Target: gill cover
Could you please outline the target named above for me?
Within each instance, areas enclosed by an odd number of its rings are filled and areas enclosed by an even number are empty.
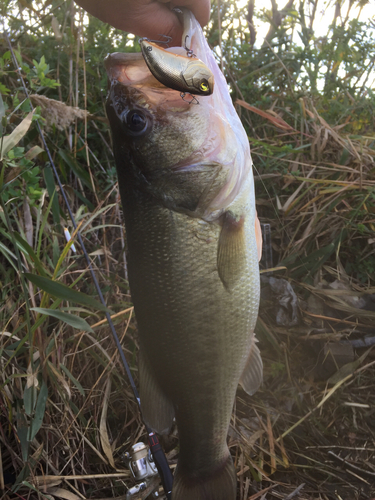
[[[199,58],[174,53],[182,48],[173,48],[174,52],[162,48],[144,38],[139,40],[144,59],[150,71],[158,81],[167,87],[181,92],[204,96],[212,94],[214,89],[214,76],[207,66]]]

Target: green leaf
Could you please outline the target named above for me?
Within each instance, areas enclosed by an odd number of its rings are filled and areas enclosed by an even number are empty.
[[[82,318],[63,312],[55,310],[51,310],[47,308],[34,307],[30,309],[38,313],[58,319],[77,329],[94,333],[94,332],[88,323]]]
[[[86,198],[78,191],[75,189],[73,189],[74,194],[86,205],[91,212],[94,212],[95,208],[95,206]]]
[[[18,260],[17,259],[16,255],[7,248],[4,244],[0,242],[0,251],[9,262],[16,271],[17,272],[18,272],[18,268],[15,263],[14,261]],[[23,267],[25,267],[23,263]]]
[[[2,83],[0,83],[0,93],[6,95],[8,95],[10,93],[10,89],[9,89]]]
[[[36,255],[34,251],[27,241],[22,238],[19,233],[14,232],[14,237],[19,245],[21,250],[25,253],[27,253],[30,257],[34,263],[36,268],[41,275],[45,277],[46,273],[42,264]]]
[[[75,158],[72,157],[69,152],[61,149],[59,149],[58,153],[62,160],[67,164],[68,164],[71,169],[76,176],[92,191],[93,189],[90,176],[87,170],[84,170],[78,163]]]
[[[82,415],[82,411],[76,406],[72,400],[68,400],[67,403],[71,408],[73,412],[77,417],[83,426],[83,427],[87,427],[88,423],[84,416]]]
[[[41,427],[43,421],[48,394],[47,384],[43,380],[41,387],[38,397],[34,417],[31,423],[29,441],[32,441]]]
[[[1,94],[0,95],[0,135],[2,138],[3,132],[3,125],[2,120],[5,115],[5,108]]]
[[[56,194],[56,188],[53,174],[52,169],[49,165],[44,168],[44,177],[47,189],[49,196],[52,201],[52,213],[55,224],[60,225],[60,210],[58,201],[58,197]]]
[[[29,447],[29,443],[28,439],[29,429],[25,415],[17,411],[17,435],[19,439],[21,445],[22,457],[25,463],[28,459]]]
[[[78,380],[74,377],[68,369],[67,367],[62,364],[60,364],[60,367],[64,372],[70,379],[79,391],[83,397],[84,395],[85,397],[85,392],[82,386]]]
[[[30,476],[30,461],[27,461],[27,457],[25,461],[24,459],[25,464],[21,471],[16,478],[14,483],[11,489],[12,492],[17,492],[20,488],[22,485],[24,480]]]
[[[38,496],[38,498],[41,497],[45,498],[47,500],[51,500],[51,495],[43,493],[40,489],[38,489],[29,482],[25,480],[23,480],[22,483],[23,486],[25,486],[36,493]],[[54,498],[53,496],[52,498]]]
[[[33,383],[30,387],[26,387],[24,391],[24,395],[23,400],[24,405],[25,413],[29,416],[33,413],[37,399],[37,392],[36,388]]]
[[[104,311],[108,311],[108,309],[95,299],[90,296],[72,289],[65,285],[59,282],[54,281],[49,278],[29,273],[24,273],[24,275],[27,279],[47,293],[60,299],[75,302],[81,304],[88,305],[94,308]]]

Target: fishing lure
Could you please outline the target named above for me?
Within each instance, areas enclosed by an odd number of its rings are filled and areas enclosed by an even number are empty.
[[[199,59],[187,49],[187,56],[176,54],[160,47],[146,38],[141,38],[139,41],[144,59],[150,71],[157,80],[164,85],[169,88],[179,91],[183,94],[188,94],[205,96],[212,95],[214,88],[214,76],[207,66]]]

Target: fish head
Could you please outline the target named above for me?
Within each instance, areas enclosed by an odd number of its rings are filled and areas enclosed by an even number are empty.
[[[249,144],[247,136],[232,103],[226,82],[194,16],[184,11],[184,30],[182,45],[189,40],[189,49],[198,59],[191,58],[183,77],[193,85],[198,81],[214,92],[210,95],[182,96],[179,91],[168,88],[154,77],[147,66],[142,54],[116,53],[108,56],[105,63],[109,79],[109,91],[106,108],[111,127],[116,158],[128,158],[127,165],[131,164],[131,170],[145,177],[148,184],[155,183],[155,176],[170,175],[170,180],[178,179],[178,183],[186,185],[191,181],[182,178],[183,171],[193,173],[188,177],[198,184],[201,182],[197,173],[201,171],[202,191],[208,192],[208,177],[213,187],[210,195],[205,197],[205,207],[201,199],[199,215],[206,220],[213,220],[226,210],[253,182]],[[186,57],[186,47],[173,47],[166,50]],[[213,167],[220,173],[214,179],[212,172]],[[205,65],[211,74],[203,74]]]
[[[108,56],[105,63],[109,78],[109,91],[106,108],[114,139],[114,143],[120,143],[122,148],[131,152],[133,160],[142,171],[161,170],[181,167],[188,162],[194,162],[194,153],[201,151],[209,131],[209,109],[205,106],[190,104],[188,99],[182,99],[179,92],[166,87],[157,80],[150,72],[141,54],[114,53]]]

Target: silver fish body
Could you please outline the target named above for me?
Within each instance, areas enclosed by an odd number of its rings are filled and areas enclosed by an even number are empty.
[[[173,500],[234,500],[236,496],[236,475],[226,441],[236,390],[240,380],[246,392],[254,393],[262,380],[262,364],[253,334],[258,311],[259,293],[258,257],[260,241],[256,216],[250,154],[246,135],[233,108],[224,79],[208,55],[207,62],[220,83],[211,97],[202,98],[200,106],[189,106],[176,91],[165,88],[150,74],[145,63],[136,55],[112,54],[105,62],[111,83],[107,104],[107,112],[111,127],[127,236],[129,280],[139,329],[140,343],[140,391],[143,416],[148,425],[159,433],[168,432],[175,416],[179,434],[180,450],[172,493]],[[208,50],[198,23],[191,16],[190,37],[202,58]]]

